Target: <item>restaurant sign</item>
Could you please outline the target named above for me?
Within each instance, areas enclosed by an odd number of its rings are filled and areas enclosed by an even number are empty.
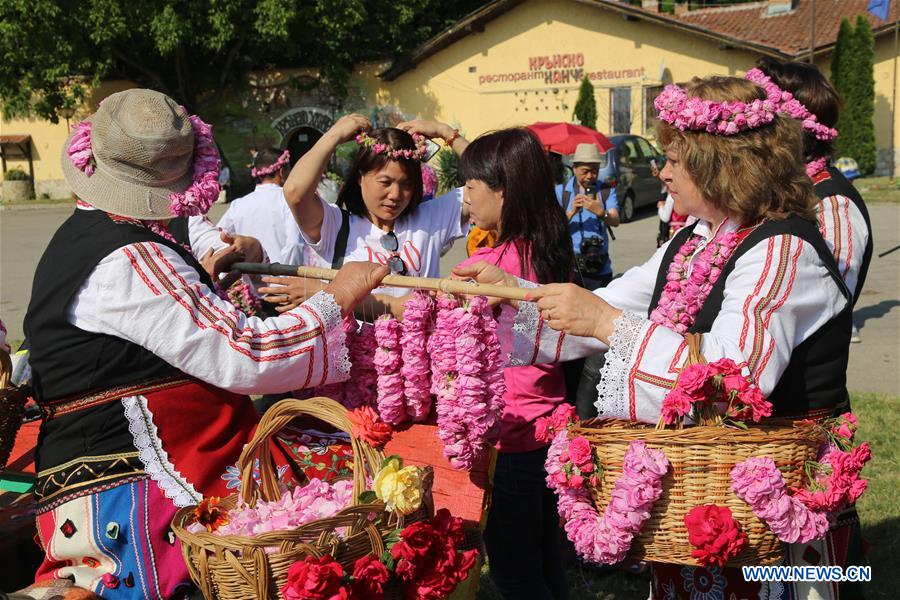
[[[632,68],[591,70],[585,67],[585,58],[583,53],[558,54],[528,57],[528,66],[527,70],[480,74],[477,79],[480,86],[484,86],[502,83],[512,83],[533,82],[544,85],[577,84],[586,76],[592,81],[612,80],[641,78],[645,76],[645,67]]]

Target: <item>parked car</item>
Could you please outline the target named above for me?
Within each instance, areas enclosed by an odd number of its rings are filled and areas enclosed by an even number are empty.
[[[652,173],[651,163],[655,162],[657,168],[661,170],[666,157],[644,138],[636,135],[619,135],[608,138],[614,146],[614,152],[610,152],[612,160],[608,160],[606,165],[602,165],[598,177],[598,181],[615,181],[619,206],[620,219],[624,222],[632,221],[636,209],[649,205],[654,206],[661,197],[662,182]]]

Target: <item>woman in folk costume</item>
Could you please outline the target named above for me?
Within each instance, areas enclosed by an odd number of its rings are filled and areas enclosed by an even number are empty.
[[[814,221],[816,200],[804,169],[800,123],[779,115],[760,87],[739,78],[712,77],[680,87],[669,85],[656,102],[660,120],[659,137],[669,158],[661,175],[675,201],[675,210],[699,218],[697,223],[682,229],[647,261],[593,294],[570,284],[549,284],[531,293],[537,304],[521,302],[513,317],[505,317],[503,340],[514,364],[565,359],[605,350],[606,354],[597,404],[600,416],[653,423],[659,419],[661,406],[687,356],[686,333],[703,333],[701,351],[710,362],[727,357],[743,367],[773,404],[775,416],[827,417],[842,409],[848,397],[845,386],[852,298]],[[653,598],[760,598],[833,597],[837,592],[830,584],[762,584],[745,582],[738,569],[654,565]],[[787,546],[784,560],[789,564],[844,564],[849,537],[843,516],[823,542]],[[456,272],[483,282],[526,285],[485,262]]]
[[[37,451],[38,533],[46,554],[36,579],[68,578],[107,597],[159,598],[182,597],[192,588],[178,545],[168,526],[175,510],[209,495],[227,495],[225,469],[234,463],[256,427],[257,417],[247,394],[306,387],[346,378],[348,369],[341,318],[376,285],[388,270],[365,263],[350,265],[323,291],[284,315],[264,320],[247,316],[217,295],[215,283],[191,253],[185,227],[167,228],[185,221],[173,217],[203,214],[218,196],[218,158],[209,126],[161,93],[136,88],[109,96],[69,139],[62,156],[64,175],[78,197],[96,210],[79,209],[58,229],[38,265],[24,328],[30,342],[35,394],[45,416]]]
[[[830,165],[833,150],[832,143],[839,133],[834,128],[839,115],[841,101],[835,89],[814,65],[796,62],[781,62],[767,57],[757,60],[757,67],[748,71],[746,78],[765,89],[770,99],[781,103],[779,111],[801,121],[804,131],[804,152],[807,173],[813,181],[815,193],[819,200],[817,221],[822,235],[831,250],[855,304],[861,293],[871,259],[873,246],[872,229],[866,205],[858,191],[837,168]]]

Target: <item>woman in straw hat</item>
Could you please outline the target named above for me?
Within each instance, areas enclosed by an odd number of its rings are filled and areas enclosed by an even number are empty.
[[[572,284],[545,285],[530,294],[537,303],[521,303],[504,340],[515,364],[555,360],[606,351],[597,405],[601,416],[656,424],[662,405],[687,357],[686,334],[703,333],[701,351],[710,362],[727,357],[741,366],[772,404],[774,416],[819,418],[834,415],[847,405],[846,377],[852,297],[815,223],[816,199],[804,168],[801,124],[782,116],[760,87],[740,78],[711,77],[680,87],[669,85],[656,102],[660,120],[659,137],[669,158],[661,175],[675,201],[675,210],[698,217],[698,223],[682,229],[647,261],[593,294]],[[832,583],[746,583],[737,568],[654,566],[653,598],[836,597],[838,588]],[[841,565],[846,560],[851,531],[843,514],[825,540],[786,545],[785,564]],[[456,271],[458,276],[474,277],[480,282],[525,285],[491,265],[484,263]],[[606,542],[578,536],[577,527],[567,528],[584,550]]]
[[[184,595],[191,582],[169,525],[175,510],[211,495],[227,495],[225,473],[250,437],[258,420],[247,393],[268,393],[337,381],[348,377],[341,317],[376,286],[388,270],[367,263],[349,264],[325,290],[291,311],[271,319],[249,318],[217,295],[216,284],[191,253],[189,230],[181,217],[205,213],[218,196],[218,157],[209,126],[161,93],[136,88],[107,97],[93,116],[77,126],[61,154],[65,177],[80,200],[79,209],[58,229],[38,265],[24,328],[30,342],[35,394],[45,416],[37,451],[38,533],[46,554],[36,579],[67,578],[106,597],[165,598]]]

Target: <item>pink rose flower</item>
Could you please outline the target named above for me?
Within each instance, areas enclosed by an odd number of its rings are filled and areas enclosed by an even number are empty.
[[[569,446],[569,454],[572,461],[579,468],[586,464],[590,464],[593,459],[591,447],[587,439],[581,436],[578,436],[570,441]]]

